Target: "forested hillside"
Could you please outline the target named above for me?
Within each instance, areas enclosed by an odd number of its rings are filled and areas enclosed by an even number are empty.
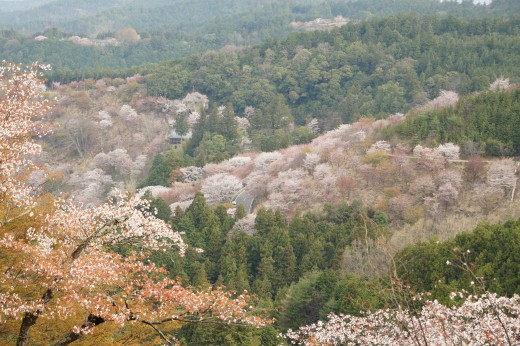
[[[24,63],[35,59],[54,65],[0,63],[0,344],[5,345],[277,345],[421,345],[520,345],[520,162],[520,3],[515,0],[496,0],[488,5],[475,5],[470,1],[388,0],[215,0],[105,0],[29,0],[6,2],[0,12],[0,52],[3,57]]]
[[[478,155],[495,156],[520,156],[520,92],[517,88],[511,92],[491,92],[463,97],[455,106],[437,110],[433,109],[424,111],[408,116],[404,122],[389,128],[385,129],[385,136],[388,140],[395,134],[414,143],[420,142],[430,144],[450,142],[462,145],[465,157]]]
[[[328,345],[340,345],[360,341],[368,345],[392,344],[413,345],[420,337],[425,343],[440,344],[473,342],[478,339],[484,342],[513,345],[519,341],[517,330],[520,307],[520,296],[512,292],[518,292],[518,279],[519,270],[517,252],[519,229],[518,220],[492,226],[483,223],[473,231],[462,234],[451,241],[443,243],[433,241],[412,246],[394,258],[397,271],[392,274],[392,291],[386,291],[374,284],[348,287],[356,293],[356,287],[369,294],[362,300],[366,303],[374,302],[373,289],[378,287],[376,297],[386,299],[388,306],[383,309],[373,309],[357,318],[355,312],[328,314],[327,321],[310,324],[295,331],[289,331],[286,335],[293,343],[305,345],[323,344]],[[512,298],[501,297],[488,291],[506,294]],[[432,293],[414,294],[425,289]],[[349,300],[357,295],[347,294]],[[416,328],[417,324],[425,327]]]
[[[44,4],[54,0],[2,0],[0,3],[2,6],[0,12],[5,12],[24,11],[40,6]]]
[[[232,19],[237,22],[247,22],[254,27],[263,21],[249,20],[259,16],[265,19],[277,17],[286,25],[297,16],[301,18],[331,18],[337,16],[342,16],[354,19],[366,19],[371,16],[391,16],[399,13],[448,14],[460,17],[480,17],[512,14],[518,5],[512,0],[495,0],[488,6],[473,4],[469,1],[463,3],[426,0],[401,0],[390,3],[382,0],[347,1],[328,0],[316,2],[305,0],[274,1],[252,0],[237,1],[219,0],[209,3],[201,1],[176,1],[156,0],[144,2],[136,0],[116,0],[83,2],[75,0],[28,0],[23,1],[2,1],[3,7],[0,11],[0,19],[3,25],[22,30],[36,32],[51,26],[70,32],[94,35],[106,31],[114,31],[126,26],[132,26],[139,30],[146,30],[172,26],[186,31],[197,30],[214,25],[224,25],[223,19]],[[249,12],[250,16],[243,18],[234,18]],[[195,23],[188,18],[195,18]]]
[[[106,69],[125,69],[150,63],[172,59],[211,49],[219,49],[227,45],[246,46],[270,39],[283,39],[291,32],[299,29],[289,23],[310,21],[319,18],[331,19],[338,16],[355,21],[375,16],[382,17],[412,12],[425,14],[456,15],[460,17],[477,18],[515,14],[514,4],[507,0],[494,1],[491,6],[473,5],[467,1],[463,3],[428,0],[415,1],[403,0],[392,2],[380,0],[369,0],[348,2],[326,1],[317,3],[307,0],[275,1],[266,2],[261,0],[241,1],[218,0],[209,4],[205,1],[169,1],[159,0],[146,2],[130,0],[106,1],[79,1],[62,0],[51,2],[27,11],[0,13],[0,28],[5,29],[0,36],[0,49],[4,58],[25,63],[40,61],[52,64],[55,71],[69,74],[73,71],[97,71],[95,76],[99,78],[109,73]],[[122,40],[118,46],[101,41],[108,38],[119,39],[120,30],[131,27],[140,38],[129,41]],[[30,31],[29,35],[20,33]]]
[[[276,144],[282,124],[267,119],[284,114],[298,125],[308,124],[313,118],[319,119],[318,128],[325,130],[331,129],[342,123],[349,123],[363,116],[384,117],[397,112],[403,113],[414,107],[438,96],[442,90],[450,90],[463,94],[487,89],[492,81],[502,76],[509,77],[513,83],[520,75],[517,53],[520,49],[517,30],[519,19],[491,19],[467,21],[454,18],[425,17],[410,15],[349,24],[329,32],[295,34],[285,41],[273,41],[249,50],[226,49],[162,64],[147,77],[148,92],[175,99],[192,90],[197,90],[220,104],[231,104],[236,114],[242,114],[248,106],[255,109],[250,131],[258,144],[267,136],[274,136]],[[270,150],[283,146],[274,144]]]

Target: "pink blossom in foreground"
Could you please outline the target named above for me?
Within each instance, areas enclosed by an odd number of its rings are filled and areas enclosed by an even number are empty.
[[[284,335],[292,344],[309,345],[383,345],[388,346],[419,345],[518,345],[520,341],[520,296],[515,294],[512,298],[500,297],[493,293],[487,292],[480,296],[468,296],[460,306],[447,307],[435,301],[424,301],[424,306],[416,314],[404,309],[387,309],[368,312],[360,317],[355,316],[330,314],[327,322],[320,321],[314,324],[302,327],[295,331],[290,330]]]
[[[157,325],[172,321],[200,321],[206,319],[228,323],[244,323],[262,325],[271,321],[245,315],[250,308],[248,293],[238,294],[225,292],[220,288],[197,291],[168,276],[166,270],[156,267],[147,256],[149,251],[175,250],[182,256],[187,248],[178,232],[173,231],[170,226],[147,211],[150,207],[149,201],[117,192],[111,195],[110,202],[87,209],[79,206],[71,200],[57,199],[42,205],[37,191],[26,184],[25,177],[35,166],[28,156],[41,151],[31,138],[40,133],[31,119],[36,116],[42,116],[47,107],[46,102],[39,100],[42,90],[37,66],[27,68],[4,62],[0,66],[0,221],[0,252],[5,260],[0,262],[0,323],[15,320],[21,321],[17,345],[28,345],[30,327],[38,328],[37,319],[66,319],[79,313],[96,317],[97,322],[87,321],[83,326],[72,329],[69,340],[76,340],[82,334],[90,334],[97,323],[114,322],[121,325],[128,321],[139,321],[149,325]],[[102,170],[98,168],[86,173],[83,179],[97,182],[107,180]],[[134,247],[135,253],[123,256],[112,250],[121,245]],[[131,168],[133,163],[128,159],[121,162]],[[78,175],[77,184],[81,185],[82,181]],[[13,228],[14,221],[22,220]]]

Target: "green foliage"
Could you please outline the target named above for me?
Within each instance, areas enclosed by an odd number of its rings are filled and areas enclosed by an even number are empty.
[[[415,290],[432,292],[436,298],[445,301],[449,300],[447,296],[453,289],[483,290],[477,278],[482,278],[485,288],[500,295],[520,294],[520,220],[495,225],[481,224],[474,231],[459,234],[452,240],[441,243],[434,241],[427,242],[408,247],[396,255],[395,261],[398,265],[398,272],[401,277],[410,283]]]
[[[211,134],[208,132],[204,134],[204,135],[202,140],[199,145],[195,151],[195,160],[199,166],[203,166],[208,163],[215,162],[219,162],[229,158],[230,156],[227,152],[227,142],[226,138],[219,134]]]
[[[311,272],[302,278],[295,284],[291,286],[286,295],[288,297],[285,305],[281,307],[281,314],[279,323],[282,329],[296,328],[300,326],[313,323],[320,319],[321,313],[327,301],[331,298],[334,287],[339,278],[331,271],[332,277],[326,277],[327,272]]]
[[[156,217],[166,222],[170,220],[172,213],[171,209],[167,202],[160,198],[154,198],[149,190],[147,190],[142,198],[149,200],[150,204],[149,211],[153,212]]]
[[[309,127],[305,126],[299,126],[294,129],[294,130],[291,135],[292,135],[292,141],[291,139],[292,144],[304,144],[309,143],[313,140],[315,136],[311,129]]]
[[[381,280],[374,278],[361,278],[353,276],[339,277],[335,271],[326,270],[309,272],[296,283],[291,286],[284,295],[285,299],[280,302],[278,319],[280,328],[284,330],[310,324],[323,319],[331,312],[355,315],[360,315],[361,311],[380,308],[386,306],[389,296],[389,286]]]
[[[175,227],[186,231],[186,239],[190,245],[203,248],[203,254],[189,249],[184,259],[175,259],[174,263],[166,256],[159,254],[153,259],[167,266],[174,274],[189,278],[193,285],[202,288],[210,284],[224,285],[229,289],[251,291],[260,297],[264,311],[275,312],[279,329],[294,328],[323,319],[331,312],[358,315],[361,311],[391,306],[394,298],[390,284],[386,279],[340,274],[340,261],[345,248],[356,240],[386,236],[387,215],[370,210],[365,211],[358,205],[326,206],[322,212],[298,215],[289,223],[276,211],[262,210],[258,213],[253,236],[240,232],[228,233],[234,222],[226,213],[224,207],[210,209],[200,192],[190,207],[176,219]],[[520,292],[520,220],[497,225],[480,224],[473,232],[460,234],[452,240],[443,243],[431,241],[407,247],[394,257],[399,277],[410,285],[412,292],[430,291],[435,298],[445,303],[449,301],[448,294],[455,289],[481,290],[478,278],[482,277],[486,288],[501,295],[510,295]],[[222,344],[271,344],[273,335],[269,332],[265,335],[242,330],[199,329],[195,326],[186,326],[178,334],[187,342],[204,343],[216,340]]]
[[[157,0],[146,2],[135,0],[81,1],[61,0],[57,1],[32,0],[28,1],[3,1],[0,21],[3,27],[21,31],[42,34],[49,38],[42,42],[33,40],[33,36],[18,34],[13,31],[4,39],[0,37],[3,58],[28,64],[34,61],[41,61],[52,64],[54,68],[52,79],[64,82],[72,76],[81,77],[75,71],[92,71],[93,75],[103,76],[107,69],[121,69],[173,59],[212,49],[218,49],[227,45],[244,46],[275,38],[282,39],[295,29],[288,24],[295,21],[307,21],[319,18],[331,18],[342,15],[351,19],[366,19],[373,16],[382,17],[411,12],[430,14],[448,13],[460,17],[474,18],[519,13],[518,4],[511,0],[493,1],[492,6],[476,6],[469,2],[438,2],[430,0],[401,0],[389,2],[384,0],[347,1],[329,0],[326,5],[310,0],[272,0],[268,2],[255,0],[217,0],[210,3],[204,0],[183,1]],[[107,46],[91,46],[77,45],[65,39],[73,35],[103,38],[113,37],[118,30],[129,27],[136,29],[142,39],[131,45]],[[319,69],[311,68],[305,76],[305,87],[291,92],[306,97],[323,86],[312,87],[314,81],[321,82],[324,76],[320,74]],[[385,31],[381,41],[387,43],[399,36],[392,27]],[[176,81],[163,78],[159,85],[169,85],[175,91]],[[367,37],[372,40],[378,32],[366,26]],[[336,92],[337,83],[330,85],[329,92]],[[366,68],[370,68],[374,60],[367,59]],[[458,23],[451,21],[453,29],[459,29]],[[416,44],[417,49],[421,49],[423,44]],[[259,89],[252,83],[254,92]],[[154,90],[165,96],[159,91],[165,87]],[[36,6],[48,2],[42,6]]]
[[[205,263],[202,263],[196,273],[192,283],[193,287],[195,287],[201,290],[204,290],[208,288],[210,284],[208,278],[205,267]]]
[[[176,169],[191,165],[191,158],[184,155],[181,148],[171,148],[166,151],[155,156],[148,177],[142,184],[144,186],[151,186],[158,185],[169,186],[168,181],[171,172]]]
[[[189,125],[187,120],[187,116],[186,111],[182,113],[177,115],[176,119],[175,120],[175,129],[176,133],[182,136],[186,135],[189,131],[190,130]]]
[[[293,139],[285,132],[276,130],[285,129],[293,119],[296,125],[303,126],[309,118],[318,117],[325,130],[335,127],[340,122],[351,122],[363,116],[371,115],[380,118],[396,112],[405,112],[412,107],[438,95],[441,90],[453,90],[463,94],[488,88],[488,83],[500,76],[509,77],[514,83],[520,76],[517,53],[520,49],[520,43],[517,38],[519,17],[469,20],[411,15],[402,15],[350,24],[330,31],[317,31],[290,35],[285,41],[271,41],[244,51],[228,50],[207,53],[192,59],[160,64],[147,80],[153,93],[156,74],[161,79],[179,80],[176,71],[182,71],[181,75],[192,76],[181,85],[174,87],[177,91],[194,89],[208,95],[220,104],[231,104],[237,114],[241,114],[246,106],[255,107],[255,113],[251,119],[250,136],[258,147],[264,150],[272,150],[288,144],[301,142],[301,135],[295,134]]]
[[[417,137],[420,141],[449,142],[460,144],[464,151],[464,143],[473,142],[473,146],[484,148],[485,154],[489,156],[520,155],[520,95],[520,89],[516,89],[509,91],[489,92],[463,97],[454,107],[450,107],[439,110],[430,110],[406,117],[405,121],[384,130],[384,137],[391,138],[395,133],[402,138],[410,140]],[[472,156],[471,152],[462,154]]]
[[[185,325],[176,335],[180,342],[180,346],[197,345],[214,345],[237,346],[276,346],[285,344],[284,340],[279,335],[279,331],[272,327],[268,327],[259,329],[258,328],[243,326],[227,326],[207,324],[195,324]]]

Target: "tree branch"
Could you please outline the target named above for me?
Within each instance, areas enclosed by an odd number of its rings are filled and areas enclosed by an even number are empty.
[[[175,344],[171,342],[171,340],[158,328],[152,323],[149,322],[144,320],[141,320],[141,322],[153,328],[167,344],[171,346],[175,346]]]

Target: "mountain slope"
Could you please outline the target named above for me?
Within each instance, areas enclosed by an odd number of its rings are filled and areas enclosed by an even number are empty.
[[[440,110],[426,110],[414,115],[410,115],[404,122],[392,127],[385,129],[385,138],[389,139],[396,134],[401,138],[424,143],[434,143],[453,142],[462,146],[467,157],[475,155],[498,156],[520,156],[520,90],[516,89],[509,92],[489,92],[478,95],[472,95],[464,98],[453,107]]]

